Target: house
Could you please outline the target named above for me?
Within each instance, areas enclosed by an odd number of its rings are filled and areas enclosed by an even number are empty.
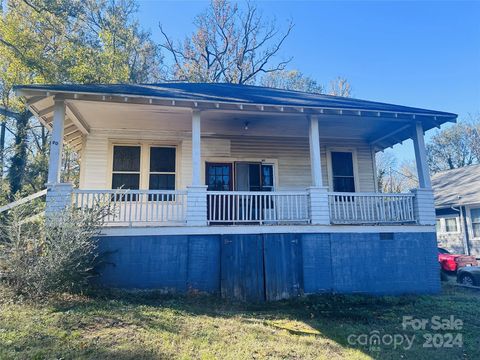
[[[445,171],[435,174],[432,178],[432,186],[434,191],[436,215],[436,223],[437,239],[439,246],[447,249],[453,252],[472,255],[480,258],[480,165],[471,165],[464,167]]]
[[[99,240],[101,251],[110,251],[113,265],[103,269],[100,281],[110,287],[159,288],[176,292],[203,291],[246,300],[270,300],[325,291],[378,293],[425,293],[439,291],[433,195],[425,154],[424,132],[457,119],[455,114],[362,100],[244,85],[222,84],[167,83],[144,85],[34,85],[16,87],[17,94],[25,97],[30,108],[52,132],[48,179],[47,210],[50,215],[68,205],[87,210],[96,200],[110,203],[117,211],[108,218]],[[408,139],[413,139],[420,187],[410,193],[388,194],[377,192],[375,153]],[[60,161],[64,141],[81,153],[80,183],[78,189],[60,182]]]

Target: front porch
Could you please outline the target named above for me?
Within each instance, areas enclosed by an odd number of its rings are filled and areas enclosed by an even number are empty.
[[[244,86],[188,84],[165,84],[151,87],[98,86],[23,87],[18,93],[26,96],[31,109],[52,131],[48,180],[47,211],[53,212],[71,205],[84,211],[98,203],[106,204],[113,210],[106,220],[107,227],[166,227],[220,226],[347,225],[434,225],[433,198],[425,153],[424,132],[447,121],[454,121],[454,114],[348,99]],[[404,194],[377,193],[375,153],[407,139],[413,139],[420,188]],[[81,153],[80,182],[78,189],[60,182],[62,151],[64,140]]]
[[[318,220],[312,221],[312,211],[318,219],[320,215],[324,215],[323,224],[389,225],[418,224],[418,199],[413,192],[409,194],[343,193],[323,191],[312,196],[310,188],[303,191],[295,191],[250,192],[242,191],[206,192],[206,206],[195,208],[195,218],[205,217],[207,225],[296,225],[319,224]],[[188,218],[189,190],[168,191],[140,190],[94,190],[72,189],[72,203],[74,208],[85,210],[97,204],[105,204],[113,210],[105,221],[105,226],[186,226],[191,222]],[[315,208],[312,200],[318,202],[320,208]]]

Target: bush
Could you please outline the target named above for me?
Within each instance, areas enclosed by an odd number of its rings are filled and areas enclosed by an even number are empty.
[[[99,205],[88,211],[82,211],[70,208],[48,217],[47,221],[42,217],[31,218],[29,210],[24,208],[20,210],[16,209],[10,211],[8,218],[3,221],[0,237],[0,275],[5,283],[18,295],[33,299],[38,299],[55,293],[70,292],[82,292],[89,287],[91,278],[96,275],[96,269],[100,262],[96,239],[105,218],[109,211],[108,207]]]

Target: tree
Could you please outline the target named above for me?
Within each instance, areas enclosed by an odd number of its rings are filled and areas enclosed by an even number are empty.
[[[345,97],[350,97],[351,95],[351,86],[347,79],[339,76],[338,77],[332,80],[331,80],[328,94],[331,95]]]
[[[480,137],[479,133],[480,123],[479,119],[468,122],[461,122],[439,131],[434,135],[426,147],[427,149],[428,161],[430,169],[433,173],[450,169],[453,169],[470,165],[475,164],[480,162]]]
[[[415,163],[412,161],[404,160],[398,167],[398,158],[391,152],[385,151],[377,153],[376,157],[377,179],[377,183],[379,191],[385,193],[394,193],[405,192],[411,189],[418,187],[418,180]]]
[[[23,116],[8,117],[8,122],[2,122],[0,129],[0,165],[3,169],[7,164],[9,181],[12,194],[28,185],[33,191],[43,187],[46,179],[46,153],[48,149],[48,136],[45,130],[36,119],[28,117],[29,113],[22,99],[15,97],[12,91],[13,84],[52,83],[74,82],[79,83],[156,82],[162,77],[163,68],[160,47],[151,40],[150,34],[141,30],[134,16],[138,6],[134,0],[57,0],[53,1],[39,0],[7,0],[1,9],[0,24],[0,69],[2,73],[0,80],[0,94],[3,107],[7,110]],[[6,156],[10,141],[12,157]],[[69,164],[67,169],[75,169],[75,165]]]
[[[323,86],[317,82],[317,81],[297,70],[278,70],[280,71],[269,73],[262,77],[261,81],[261,85],[274,88],[307,92],[320,94],[324,92]]]
[[[266,20],[253,3],[247,2],[246,7],[241,9],[236,5],[227,0],[213,0],[205,11],[196,17],[194,21],[196,28],[193,34],[180,43],[175,44],[160,24],[160,29],[164,39],[161,45],[171,56],[173,61],[172,76],[177,80],[196,82],[222,82],[244,84],[255,83],[259,75],[282,71],[291,60],[275,61],[281,47],[293,28],[292,22],[288,23],[286,30],[282,32],[277,26],[275,22]]]

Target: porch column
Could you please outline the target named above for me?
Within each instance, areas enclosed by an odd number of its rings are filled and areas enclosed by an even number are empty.
[[[309,201],[309,213],[311,224],[321,224],[325,225],[330,224],[330,218],[328,202],[328,188],[323,186],[320,146],[319,134],[318,117],[312,115],[309,119],[309,135],[310,157],[312,180],[312,187],[307,189]]]
[[[414,205],[414,212],[418,224],[423,225],[435,225],[435,217],[434,196],[431,184],[427,160],[424,138],[423,127],[421,122],[416,122],[413,130],[413,134],[412,138],[414,146],[416,163],[419,182],[419,189],[413,189],[412,192],[415,196]]]
[[[48,172],[48,184],[55,184],[60,183],[60,173],[62,157],[63,140],[64,134],[65,110],[65,103],[63,99],[59,99],[55,98],[54,103],[54,109],[53,126],[50,145],[49,165]]]
[[[62,158],[63,141],[64,133],[65,111],[65,103],[63,98],[54,98],[54,111],[53,126],[51,138],[49,160],[47,189],[46,202],[46,215],[51,215],[66,208],[71,204],[72,184],[60,182],[60,173]]]
[[[318,117],[316,116],[311,116],[309,120],[309,134],[310,156],[311,167],[312,179],[312,187],[319,187],[323,186],[322,179],[321,159],[320,154],[320,145],[319,134]]]
[[[187,212],[186,217],[187,225],[192,226],[207,226],[207,187],[201,179],[201,120],[200,111],[194,109],[192,112],[192,185],[187,187]]]
[[[412,139],[413,139],[415,154],[416,163],[419,182],[419,188],[431,188],[431,183],[429,173],[424,140],[423,126],[422,126],[421,122],[417,122],[415,125],[414,131]]]
[[[192,185],[196,186],[201,184],[201,173],[200,169],[201,157],[201,125],[200,112],[195,109],[192,113]]]

